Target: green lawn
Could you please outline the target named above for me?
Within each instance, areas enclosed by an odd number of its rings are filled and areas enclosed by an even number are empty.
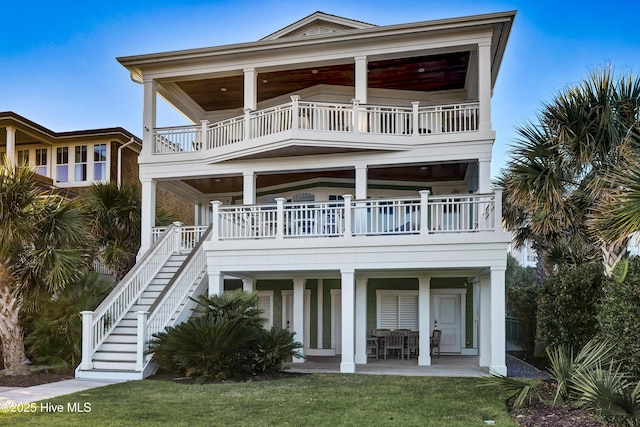
[[[149,380],[128,382],[85,391],[46,401],[50,404],[63,404],[64,413],[49,413],[37,412],[33,414],[0,414],[0,425],[19,426],[163,426],[356,426],[483,426],[483,419],[494,419],[499,426],[516,426],[509,417],[503,400],[497,392],[485,387],[478,388],[481,379],[325,374],[264,382],[196,385],[175,384],[170,382]],[[67,404],[77,402],[81,408],[85,402],[90,403],[90,412],[67,413]]]

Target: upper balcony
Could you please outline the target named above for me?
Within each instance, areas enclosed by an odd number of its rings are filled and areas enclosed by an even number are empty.
[[[291,102],[256,111],[248,110],[242,115],[214,123],[203,120],[201,125],[155,128],[152,154],[156,155],[179,154],[202,152],[205,158],[212,158],[218,161],[238,157],[253,155],[263,149],[263,144],[272,144],[276,141],[292,140],[313,143],[317,148],[322,145],[337,148],[344,143],[344,149],[355,148],[406,150],[417,144],[422,144],[435,136],[479,132],[479,102],[471,102],[430,106],[421,106],[419,101],[412,102],[411,108],[386,105],[363,105],[354,100],[351,104],[301,101],[298,96],[291,96]]]

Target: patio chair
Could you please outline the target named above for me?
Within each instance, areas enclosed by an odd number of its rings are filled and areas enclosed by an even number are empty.
[[[430,355],[432,355],[435,348],[436,349],[437,348],[438,359],[440,356],[440,343],[442,331],[440,330],[434,329],[432,335],[430,339]]]
[[[368,338],[367,339],[367,352],[368,356],[375,356],[376,360],[379,356],[379,349],[378,338],[376,337],[370,337]],[[371,353],[368,351],[372,350],[372,352]]]
[[[407,354],[407,359],[409,359],[413,353],[413,355],[418,356],[419,342],[419,331],[408,331],[405,349],[406,356]]]
[[[397,331],[389,331],[384,334],[384,357],[386,361],[387,355],[391,351],[395,350],[399,350],[401,360],[404,359],[404,350],[406,333]]]

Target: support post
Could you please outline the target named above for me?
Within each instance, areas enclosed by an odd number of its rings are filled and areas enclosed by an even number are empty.
[[[219,209],[223,202],[217,201],[211,201],[212,211],[212,231],[211,240],[214,241],[220,240],[221,234],[220,226],[221,224],[220,217],[220,213]]]
[[[494,201],[495,205],[494,212],[495,219],[494,231],[499,232],[503,232],[502,215],[502,201],[503,187],[495,187],[494,190],[495,196]]]
[[[431,304],[430,293],[430,289],[431,277],[426,274],[418,274],[419,288],[418,300],[419,324],[419,347],[418,366],[427,366],[431,365],[430,348],[431,324],[430,326],[430,308]]]
[[[256,204],[256,175],[253,171],[243,172],[243,205],[252,205]]]
[[[296,130],[299,128],[300,116],[299,106],[300,96],[298,95],[293,95],[290,97],[292,101],[292,130]]]
[[[492,87],[491,64],[491,41],[487,41],[478,44],[478,86],[479,108],[479,131],[491,131],[491,103]]]
[[[15,148],[16,140],[16,128],[12,126],[6,126],[6,145],[5,147],[7,163],[12,168],[16,167],[16,146]]]
[[[341,293],[342,305],[341,310],[342,320],[342,357],[340,367],[340,373],[355,373],[354,352],[355,313],[355,285],[354,281],[355,277],[355,270],[341,270]]]
[[[257,73],[255,68],[248,68],[243,70],[244,74],[244,109],[256,110],[257,106]]]
[[[137,326],[136,367],[136,371],[140,372],[144,369],[146,353],[147,339],[147,318],[149,313],[145,311],[136,311],[137,321]]]
[[[244,141],[247,141],[252,138],[251,131],[251,115],[252,109],[245,108],[244,111]]]
[[[152,179],[141,179],[142,188],[141,193],[141,245],[138,254],[138,258],[148,250],[152,243],[152,229],[155,225],[156,195],[156,181]]]
[[[344,237],[349,238],[353,236],[352,217],[353,219],[352,199],[352,195],[346,194],[348,195],[343,195],[344,203]]]
[[[242,280],[243,286],[243,290],[246,292],[254,292],[255,290],[255,283],[257,281],[253,278],[243,278]]]
[[[208,295],[219,295],[224,293],[224,275],[219,271],[208,271]]]
[[[414,136],[419,135],[419,106],[420,102],[418,101],[413,101],[412,104],[412,135]]]
[[[175,221],[174,223],[173,221],[174,228],[173,233],[174,231],[174,253],[179,253],[182,249],[182,229],[183,223],[179,221]]]
[[[307,340],[304,333],[304,286],[305,280],[301,277],[294,277],[293,282],[293,331],[295,334],[295,339],[302,344],[302,348],[300,351],[304,356],[305,344]],[[297,357],[293,357],[293,363],[301,363],[305,361],[304,357]]]
[[[355,282],[355,364],[367,364],[367,350],[366,346],[367,342],[366,315],[366,303],[367,281],[367,277],[356,277]]]
[[[201,127],[200,134],[201,132],[200,139],[200,143],[197,147],[195,151],[202,151],[211,148],[213,148],[208,146],[208,129],[207,129],[209,122],[208,120],[201,120]]]
[[[157,83],[152,79],[143,79],[143,141],[141,153],[141,157],[149,158],[155,151],[155,136],[154,131],[156,127]]]
[[[484,367],[489,367],[491,362],[491,333],[492,329],[491,320],[491,289],[490,276],[480,276],[480,317],[479,321],[480,325],[479,332],[479,366]]]
[[[284,238],[284,226],[285,222],[284,207],[284,203],[287,199],[279,197],[275,199],[276,201],[276,239],[280,240]]]
[[[490,288],[491,320],[491,360],[489,366],[490,372],[503,376],[507,376],[506,357],[506,342],[505,319],[505,267],[491,267]]]
[[[93,317],[93,311],[82,311],[80,313],[82,317],[82,349],[81,370],[89,370],[93,369],[92,356],[92,349],[93,335],[92,331]]]
[[[430,190],[421,190],[419,192],[421,201],[420,208],[420,235],[427,235],[429,232],[429,208],[428,201],[430,193]]]

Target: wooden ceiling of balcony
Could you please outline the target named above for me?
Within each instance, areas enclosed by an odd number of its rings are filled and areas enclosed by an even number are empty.
[[[391,167],[369,168],[368,173],[368,181],[390,181],[389,185],[397,185],[402,182],[412,183],[419,182],[430,183],[448,181],[464,181],[469,163],[449,163],[447,164],[432,164],[397,167]],[[283,186],[289,184],[293,186],[302,181],[326,178],[327,181],[338,179],[355,180],[355,170],[345,170],[299,172],[258,175],[256,182],[259,193],[262,189],[277,186]],[[184,182],[204,194],[229,193],[241,193],[243,186],[243,176],[230,176],[226,177],[207,178],[186,180]]]
[[[368,62],[368,88],[423,91],[437,91],[464,88],[469,61],[469,52],[456,52],[443,54]],[[354,64],[338,65],[306,68],[259,73],[257,78],[258,84],[258,102],[322,84],[354,87]],[[243,75],[225,77],[175,82],[180,89],[206,111],[243,108]]]

